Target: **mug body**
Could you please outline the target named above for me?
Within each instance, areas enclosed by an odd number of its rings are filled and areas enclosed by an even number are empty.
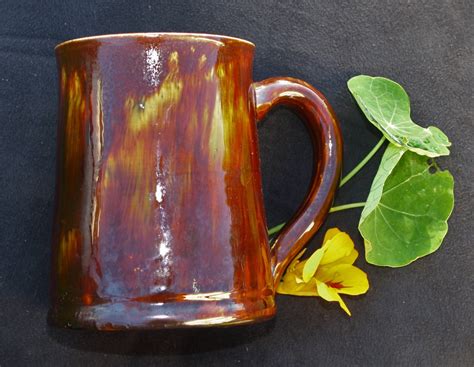
[[[60,326],[106,329],[185,327],[243,323],[267,319],[275,314],[274,293],[264,212],[253,94],[251,90],[254,45],[249,42],[229,37],[197,34],[170,34],[158,33],[103,36],[67,41],[56,48],[59,76],[59,111],[56,208],[53,236],[51,321]]]

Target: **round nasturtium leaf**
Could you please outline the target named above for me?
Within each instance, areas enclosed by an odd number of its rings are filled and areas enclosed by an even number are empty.
[[[432,126],[424,128],[416,124],[411,120],[410,113],[410,101],[408,96],[404,89],[397,83],[389,79],[381,77],[374,77],[363,75],[352,77],[348,82],[348,87],[367,119],[381,131],[389,141],[398,146],[403,147],[418,154],[430,157],[434,157],[446,155],[450,153],[448,148],[451,144],[447,136],[439,129]]]
[[[374,180],[365,206],[360,218],[359,227],[360,232],[364,238],[367,262],[375,265],[395,267],[404,266],[423,256],[430,254],[438,249],[448,230],[447,221],[452,211],[454,203],[454,196],[453,191],[454,181],[452,175],[447,171],[442,171],[429,159],[393,145],[389,144],[384,154],[378,171]]]

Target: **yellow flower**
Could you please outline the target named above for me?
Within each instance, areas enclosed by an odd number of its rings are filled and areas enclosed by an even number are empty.
[[[354,244],[348,234],[336,228],[332,228],[327,231],[324,238],[322,247],[314,252],[308,259],[301,261],[299,260],[304,253],[306,249],[300,252],[288,267],[284,276],[277,288],[277,293],[301,296],[319,296],[328,301],[337,301],[343,310],[350,316],[351,313],[339,294],[358,295],[366,293],[369,288],[369,285],[366,273],[352,265],[358,256],[358,252],[354,248]]]

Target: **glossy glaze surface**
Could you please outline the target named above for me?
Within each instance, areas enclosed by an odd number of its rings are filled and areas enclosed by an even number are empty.
[[[272,261],[278,277],[291,254],[292,240],[299,248],[317,228],[330,205],[340,169],[340,142],[336,123],[329,110],[305,89],[291,92],[292,88],[311,88],[295,81],[280,85],[272,81],[252,86],[253,44],[229,37],[192,34],[142,34],[91,38],[64,43],[56,49],[60,79],[60,102],[58,138],[58,165],[56,215],[53,240],[51,321],[61,326],[106,329],[185,327],[245,323],[272,317],[275,312]],[[264,213],[255,121],[282,97],[301,110],[310,123],[319,155],[315,182],[301,220],[290,225],[277,240],[270,256]],[[281,97],[284,90],[294,94]],[[320,148],[329,142],[332,149]],[[306,229],[312,220],[313,228]]]
[[[283,228],[272,244],[271,253],[271,259],[275,285],[277,285],[287,266],[321,226],[332,204],[335,192],[338,185],[341,172],[342,156],[342,137],[336,117],[329,103],[321,93],[306,82],[293,78],[272,78],[253,84],[256,97],[256,107],[257,119],[261,120],[271,108],[277,105],[284,105],[294,110],[306,123],[312,139],[315,166],[311,185],[307,197],[293,217]]]

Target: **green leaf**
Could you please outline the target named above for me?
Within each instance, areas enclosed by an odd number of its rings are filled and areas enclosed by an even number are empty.
[[[361,215],[359,229],[364,239],[366,251],[366,261],[375,265],[395,267],[404,266],[423,256],[430,254],[438,249],[448,230],[447,220],[451,214],[454,203],[454,196],[453,191],[454,181],[452,175],[447,171],[440,171],[436,164],[429,159],[393,145],[389,144],[385,152],[370,191],[366,205]]]
[[[412,121],[410,115],[410,103],[408,95],[402,87],[397,83],[391,80],[381,77],[375,77],[360,75],[350,79],[348,82],[348,87],[367,119],[381,131],[389,141],[398,146],[403,147],[418,154],[430,157],[434,157],[446,155],[450,153],[448,148],[451,144],[447,136],[438,128],[431,126],[427,128],[423,128]]]

